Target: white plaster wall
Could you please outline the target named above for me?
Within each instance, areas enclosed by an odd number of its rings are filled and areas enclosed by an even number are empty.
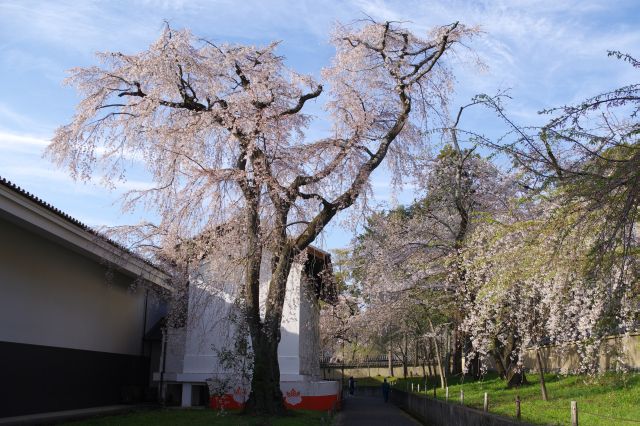
[[[166,372],[182,372],[184,365],[186,342],[186,332],[185,328],[172,328],[166,330],[164,336],[167,340],[166,350],[161,355],[161,361],[159,365],[160,369],[163,365]]]
[[[300,319],[299,323],[300,331],[299,354],[300,360],[300,373],[316,380],[320,378],[320,365],[319,361],[320,347],[320,335],[319,324],[320,314],[319,303],[316,297],[311,281],[304,278],[301,282],[301,292]]]
[[[281,326],[281,339],[278,349],[278,353],[280,372],[282,380],[286,380],[290,377],[291,380],[297,380],[296,376],[300,374],[300,359],[299,355],[300,337],[300,319],[301,281],[303,270],[303,265],[293,263],[289,274],[283,309],[283,316]],[[261,297],[266,299],[266,292]]]
[[[12,342],[137,355],[141,352],[144,315],[144,290],[131,291],[130,286],[134,280],[115,271],[108,278],[106,266],[86,258],[64,247],[0,218],[0,341]]]
[[[217,351],[229,348],[236,329],[228,317],[233,309],[232,304],[237,294],[238,286],[229,283],[233,281],[242,279],[242,269],[236,265],[220,264],[213,266],[209,264],[205,264],[192,274],[190,280],[186,343],[183,373],[222,373],[217,355]]]
[[[205,376],[216,375],[225,375],[229,372],[220,365],[217,354],[222,349],[232,349],[237,328],[234,322],[229,320],[229,314],[235,309],[233,303],[244,277],[241,266],[218,261],[204,264],[192,274],[189,292],[189,308],[185,346],[184,362],[180,370],[172,370],[167,367],[167,372],[198,374]],[[281,332],[282,337],[278,349],[281,377],[290,380],[298,380],[300,376],[299,340],[300,282],[303,271],[303,265],[294,264],[288,278],[285,299]],[[269,281],[269,260],[266,255],[261,270],[260,299],[262,316],[264,311]],[[178,336],[173,336],[169,346],[178,344]]]

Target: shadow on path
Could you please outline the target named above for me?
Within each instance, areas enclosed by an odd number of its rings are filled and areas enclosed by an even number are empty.
[[[361,425],[374,426],[421,426],[422,424],[397,407],[390,403],[384,403],[382,397],[356,396],[350,396],[343,401],[343,407],[336,419],[335,426],[357,426]]]

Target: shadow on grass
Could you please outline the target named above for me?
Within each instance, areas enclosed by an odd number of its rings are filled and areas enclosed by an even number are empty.
[[[134,412],[122,415],[108,416],[83,420],[65,424],[76,426],[144,426],[148,425],[161,426],[183,425],[190,426],[305,426],[327,426],[331,424],[331,416],[324,412],[302,410],[298,411],[289,410],[285,416],[277,417],[251,416],[235,411],[220,412],[212,409],[157,409]]]

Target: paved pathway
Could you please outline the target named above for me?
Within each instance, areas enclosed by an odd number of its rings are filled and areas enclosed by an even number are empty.
[[[421,426],[421,423],[414,419],[403,411],[389,402],[384,404],[382,397],[354,396],[350,396],[343,401],[343,407],[337,417],[336,426],[358,426],[362,425],[371,426]]]

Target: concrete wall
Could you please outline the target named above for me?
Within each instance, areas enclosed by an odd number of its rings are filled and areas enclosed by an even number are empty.
[[[599,359],[599,363],[601,371],[615,370],[623,365],[635,371],[640,370],[640,333],[627,336],[606,338]],[[555,346],[546,346],[541,349],[543,365],[545,372],[556,372],[567,374],[576,372],[579,368],[579,357],[576,345],[567,345],[563,347]],[[349,367],[344,368],[344,377],[364,377],[389,376],[388,367]],[[325,366],[321,367],[321,376],[328,380],[340,380],[342,376],[342,368],[338,365],[333,365],[329,367]],[[537,365],[535,351],[526,351],[523,361],[527,370],[537,372]],[[422,366],[409,366],[408,371],[409,376],[423,376]],[[403,377],[402,365],[394,365],[394,376]],[[496,371],[491,358],[489,359],[489,371]],[[436,366],[432,366],[432,370],[439,372]]]
[[[389,371],[388,367],[344,367],[344,377],[347,378],[351,376],[356,378],[381,376],[385,377],[389,376]],[[321,369],[321,375],[323,379],[330,380],[341,380],[343,369],[339,366],[324,367],[324,365]],[[408,366],[408,377],[423,377],[423,371],[421,366]],[[402,366],[395,365],[393,369],[395,377],[403,377],[403,370]],[[432,366],[432,371],[438,372],[437,366]]]
[[[158,366],[168,372],[183,372],[185,359],[186,339],[187,334],[185,328],[170,328],[165,331],[164,337],[167,341],[166,350],[161,355],[160,362]]]
[[[390,395],[391,402],[405,410],[424,422],[426,424],[436,426],[502,426],[529,425],[526,423],[485,412],[453,403],[449,403],[440,401],[423,396],[408,393],[395,389],[393,389]]]
[[[604,343],[599,358],[599,363],[601,371],[614,370],[624,365],[629,368],[636,370],[640,369],[640,334],[632,334],[628,336],[607,338]],[[579,369],[579,357],[576,345],[567,345],[562,347],[558,346],[546,346],[541,348],[543,367],[546,372],[551,372],[572,373]],[[527,351],[525,355],[524,362],[525,366],[532,371],[537,371],[537,367],[535,351]]]
[[[191,272],[188,293],[188,313],[185,327],[171,329],[166,333],[167,341],[165,371],[155,370],[154,379],[162,381],[165,397],[177,401],[183,406],[191,406],[194,402],[191,396],[194,385],[207,384],[212,394],[224,393],[227,402],[232,400],[234,404],[243,404],[248,395],[250,384],[241,373],[252,367],[238,357],[220,359],[224,351],[233,351],[238,337],[238,325],[242,320],[235,300],[243,282],[244,277],[242,265],[231,260],[233,256],[220,255],[202,263],[198,269]],[[288,277],[281,326],[281,337],[278,347],[281,386],[286,395],[285,402],[297,408],[318,409],[330,408],[335,402],[339,386],[336,382],[320,381],[319,344],[319,305],[313,287],[306,278],[307,270],[304,265],[293,263]],[[259,295],[261,314],[264,315],[270,276],[270,260],[266,255],[261,266]],[[223,403],[221,398],[214,398],[211,403],[215,406]]]

